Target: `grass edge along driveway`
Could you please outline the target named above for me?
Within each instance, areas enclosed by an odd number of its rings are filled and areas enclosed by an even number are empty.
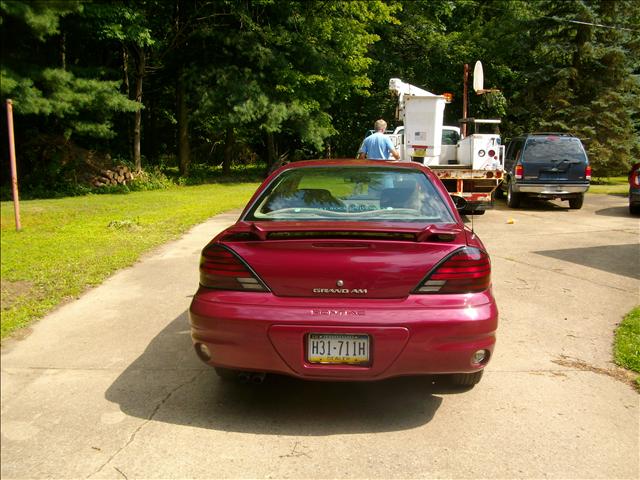
[[[614,345],[614,355],[615,363],[620,366],[640,374],[640,304],[631,310],[624,318],[616,330]],[[640,392],[640,376],[636,376],[636,387]]]
[[[12,202],[2,202],[0,206],[1,234],[1,262],[0,274],[2,313],[0,334],[2,338],[42,317],[64,302],[81,294],[89,288],[99,284],[116,271],[133,264],[145,252],[179,236],[193,226],[219,213],[244,206],[257,187],[259,183],[237,183],[233,184],[212,184],[115,195],[94,195],[56,199],[21,201],[21,231],[16,233]]]

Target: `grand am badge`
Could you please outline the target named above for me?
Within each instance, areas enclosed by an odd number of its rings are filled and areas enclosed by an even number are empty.
[[[350,294],[363,295],[368,293],[368,289],[358,289],[336,288],[314,288],[312,293],[331,294]]]

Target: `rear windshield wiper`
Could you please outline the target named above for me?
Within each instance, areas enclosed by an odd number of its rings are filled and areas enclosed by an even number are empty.
[[[573,159],[563,158],[565,159],[554,159],[550,161],[553,163],[564,163],[577,164],[582,163],[582,161]]]

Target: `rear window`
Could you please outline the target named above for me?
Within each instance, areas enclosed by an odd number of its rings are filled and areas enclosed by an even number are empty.
[[[556,162],[566,160],[577,163],[582,163],[586,162],[586,155],[579,139],[574,137],[546,136],[548,137],[539,137],[529,138],[526,143],[522,162]]]
[[[307,167],[285,171],[273,181],[269,187],[258,199],[246,216],[245,220],[274,221],[390,221],[436,223],[453,223],[454,219],[447,205],[426,175],[421,172],[389,167]]]

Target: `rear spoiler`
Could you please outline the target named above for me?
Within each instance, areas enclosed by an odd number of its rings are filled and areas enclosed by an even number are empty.
[[[219,241],[246,241],[257,240],[264,241],[268,240],[330,238],[348,239],[393,240],[399,240],[420,242],[431,241],[440,241],[449,242],[455,240],[457,236],[463,232],[463,228],[456,226],[448,226],[431,224],[422,229],[406,227],[393,227],[383,223],[378,227],[364,226],[355,222],[349,222],[341,228],[321,222],[280,222],[276,225],[270,225],[266,227],[255,222],[244,222],[223,234]]]

